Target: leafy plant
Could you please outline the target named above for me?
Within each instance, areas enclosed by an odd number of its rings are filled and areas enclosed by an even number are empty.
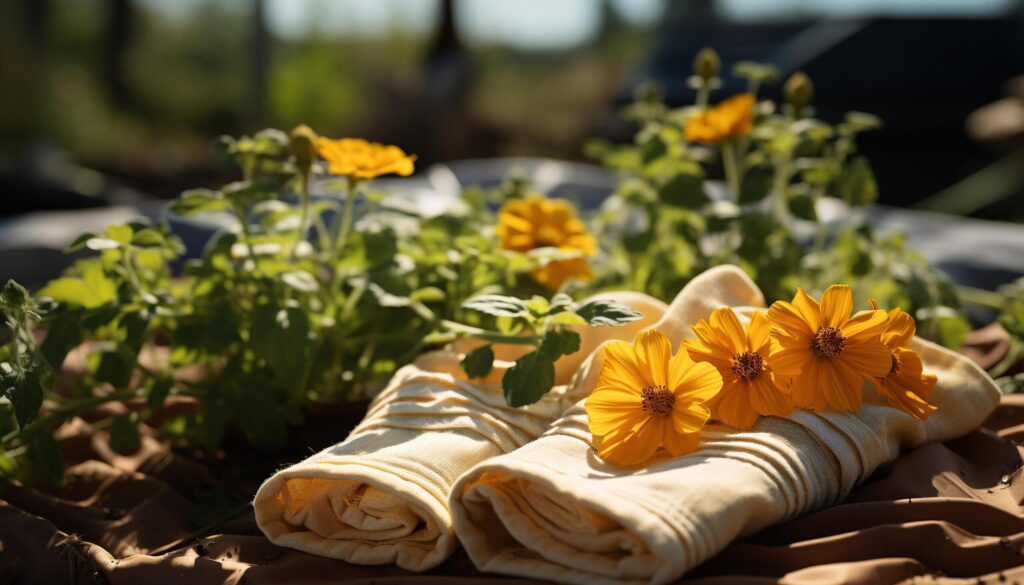
[[[747,92],[710,107],[713,90],[719,86],[720,61],[714,51],[705,48],[696,58],[690,84],[698,90],[696,104],[676,109],[665,106],[657,89],[645,85],[623,115],[638,126],[633,143],[620,145],[592,141],[586,150],[622,176],[616,192],[605,201],[594,223],[608,260],[600,264],[596,289],[630,288],[669,300],[694,276],[715,265],[738,264],[757,282],[769,301],[791,298],[798,285],[818,293],[829,283],[850,282],[885,306],[901,306],[916,316],[923,334],[955,348],[969,329],[950,280],[905,246],[902,235],[876,235],[858,211],[877,198],[877,186],[869,161],[857,152],[857,135],[880,128],[882,122],[870,114],[851,112],[835,125],[813,118],[813,83],[801,72],[785,81],[783,105],[753,98],[762,86],[779,81],[779,71],[771,65],[740,61],[732,73],[747,81]],[[838,200],[850,210],[850,219],[837,230],[830,230],[816,213],[825,199]],[[857,299],[865,307],[868,298]]]
[[[518,359],[501,379],[506,401],[511,406],[523,406],[535,403],[554,386],[555,362],[561,357],[580,350],[580,335],[569,326],[620,326],[643,317],[625,305],[608,300],[594,300],[581,305],[565,294],[557,294],[549,300],[537,295],[526,301],[502,295],[482,295],[467,300],[462,307],[494,317],[496,329],[490,330],[471,328],[455,323],[448,324],[449,329],[489,342],[466,354],[461,364],[468,377],[475,378],[486,376],[492,370],[495,357],[492,343],[528,345],[536,348]]]

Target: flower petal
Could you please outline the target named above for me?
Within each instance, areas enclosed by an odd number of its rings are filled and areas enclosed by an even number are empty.
[[[668,386],[669,380],[669,363],[672,357],[672,350],[671,343],[663,332],[657,329],[652,329],[638,333],[634,345],[634,350],[641,373],[645,379],[649,381],[648,385]]]
[[[727,425],[741,429],[750,429],[756,422],[759,417],[750,400],[749,383],[741,381],[735,381],[726,385],[716,397],[712,405],[712,415]]]
[[[761,311],[755,311],[751,317],[750,323],[748,324],[746,335],[749,342],[750,349],[764,356],[768,356],[770,352],[770,346],[771,338],[770,336],[771,326],[766,314]]]
[[[882,335],[882,341],[888,347],[893,349],[907,345],[912,339],[916,332],[916,326],[914,320],[910,315],[898,308],[895,308],[888,312],[888,325],[886,330]]]
[[[821,309],[819,303],[812,297],[805,292],[803,288],[798,288],[797,292],[792,303],[803,319],[808,325],[812,333],[817,331],[821,326]]]
[[[836,284],[829,286],[823,294],[820,307],[820,311],[822,322],[822,326],[840,328],[849,318],[853,308],[853,297],[851,288],[847,285]]]
[[[888,316],[886,312],[879,310],[869,310],[859,312],[842,326],[842,333],[848,340],[857,337],[862,337],[879,338],[886,328],[888,323]]]
[[[669,388],[677,398],[677,403],[681,400],[690,401],[696,400],[706,402],[712,398],[722,389],[723,379],[718,369],[709,363],[703,362],[695,363],[687,357],[682,358],[678,356],[686,351],[682,349],[673,357],[672,368],[672,384]]]
[[[615,433],[602,438],[599,451],[601,458],[616,464],[624,466],[633,466],[642,464],[652,457],[660,445],[662,439],[664,422],[659,418],[647,417],[644,421],[628,432]]]
[[[608,385],[619,384],[625,387],[635,388],[638,392],[648,384],[646,377],[642,373],[636,358],[633,348],[629,343],[622,341],[611,341],[604,346],[605,357],[601,372],[602,384],[607,372],[608,380]]]
[[[688,433],[699,432],[704,426],[711,416],[710,408],[704,402],[692,401],[676,400],[671,415],[671,424],[677,432],[683,434]]]
[[[684,433],[680,433],[671,425],[666,424],[664,429],[663,442],[665,448],[672,456],[676,457],[688,454],[697,450],[699,446],[701,438],[700,432]]]
[[[814,318],[813,324],[808,322],[796,306],[785,301],[775,301],[768,310],[768,317],[772,325],[773,333],[778,334],[785,338],[796,339],[810,338],[817,330],[817,317]]]
[[[774,348],[767,361],[767,366],[777,373],[786,377],[792,377],[797,376],[809,361],[816,359],[813,354],[809,344],[805,347],[784,347]]]
[[[741,323],[733,310],[729,307],[721,307],[713,311],[710,318],[711,327],[719,331],[724,338],[728,343],[727,347],[734,353],[742,353],[748,350],[748,346],[746,334]]]
[[[835,360],[845,365],[858,375],[862,377],[883,377],[888,373],[892,365],[892,361],[889,349],[877,339],[871,338],[848,338],[846,346],[841,353]]]
[[[788,392],[778,387],[774,379],[767,375],[760,375],[749,382],[749,400],[754,410],[761,415],[785,416],[792,412],[793,406]]]

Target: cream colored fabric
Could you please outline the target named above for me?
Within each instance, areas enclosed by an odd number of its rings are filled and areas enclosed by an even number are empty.
[[[485,461],[463,476],[453,489],[451,506],[457,534],[477,567],[485,571],[572,583],[672,582],[737,538],[788,518],[839,502],[855,485],[900,452],[928,441],[951,439],[977,427],[997,405],[999,394],[990,378],[968,359],[918,338],[912,347],[921,353],[926,369],[939,377],[932,399],[939,409],[924,423],[886,406],[872,390],[865,388],[866,404],[858,414],[801,412],[786,418],[763,417],[750,432],[738,432],[718,425],[706,428],[699,452],[683,457],[656,461],[641,470],[624,470],[600,460],[595,453],[582,400],[540,438],[511,453]],[[702,274],[677,297],[658,326],[675,342],[692,335],[689,326],[721,305],[762,307],[760,291],[736,268],[722,267]],[[594,388],[604,355],[597,351],[577,379],[584,394]]]
[[[365,565],[395,563],[408,570],[422,571],[438,565],[457,547],[448,506],[450,488],[461,474],[482,460],[514,450],[537,437],[581,397],[570,393],[568,383],[587,355],[608,339],[630,339],[662,317],[666,305],[646,295],[623,293],[596,297],[617,299],[644,314],[644,319],[622,327],[581,328],[581,351],[556,363],[556,387],[537,404],[517,409],[505,405],[500,382],[503,373],[525,349],[507,346],[494,348],[499,359],[487,379],[467,381],[458,364],[468,346],[463,344],[426,354],[397,372],[385,390],[372,401],[366,417],[343,442],[279,472],[266,481],[255,497],[254,506],[258,526],[274,544]]]

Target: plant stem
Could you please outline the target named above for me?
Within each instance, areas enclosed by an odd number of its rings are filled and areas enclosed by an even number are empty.
[[[702,85],[698,88],[695,106],[703,110],[707,107],[711,90],[711,80],[702,80]]]
[[[290,261],[294,262],[298,247],[302,241],[306,239],[308,231],[308,221],[310,197],[309,184],[309,172],[301,172],[300,179],[300,220],[296,237],[289,254]]]
[[[721,150],[726,181],[729,188],[732,193],[734,200],[738,200],[740,191],[740,175],[738,165],[736,158],[736,151],[732,140],[727,140],[721,144]]]
[[[358,183],[350,179],[348,182],[348,186],[342,214],[339,221],[335,223],[333,248],[331,260],[334,262],[339,262],[353,224],[353,216],[354,202],[358,192]]]
[[[1006,298],[1001,294],[997,292],[965,286],[957,286],[957,295],[963,302],[1000,311],[1004,310],[1006,306]]]
[[[517,345],[538,345],[542,338],[534,335],[527,336],[510,335],[495,331],[487,330],[444,319],[441,319],[440,324],[449,329],[455,332],[469,335],[482,340],[497,343]]]
[[[53,410],[46,416],[34,421],[19,431],[14,431],[3,437],[2,442],[5,444],[13,438],[26,436],[38,428],[45,427],[51,423],[71,416],[84,409],[106,403],[122,400],[127,400],[138,395],[133,391],[122,391],[100,396],[94,396],[65,404]]]

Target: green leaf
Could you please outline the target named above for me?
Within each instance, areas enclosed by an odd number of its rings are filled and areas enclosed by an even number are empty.
[[[679,173],[657,188],[659,198],[664,204],[691,209],[699,209],[710,201],[704,190],[704,184],[701,176],[687,173]]]
[[[608,299],[602,299],[589,302],[577,309],[575,313],[583,318],[592,326],[620,326],[641,319],[643,315],[624,304]]]
[[[183,192],[179,198],[171,202],[168,206],[168,210],[179,215],[189,216],[201,213],[220,211],[227,210],[230,206],[230,202],[226,199],[218,192],[205,189],[194,189]]]
[[[272,399],[271,388],[257,386],[249,387],[237,401],[232,401],[231,405],[238,425],[245,437],[255,446],[263,451],[272,453],[280,451],[285,445],[287,440],[288,428],[283,416],[283,407]]]
[[[202,406],[197,418],[198,423],[195,428],[197,441],[210,448],[217,448],[223,439],[226,427],[226,406],[220,401],[209,397],[202,402]]]
[[[310,322],[305,312],[296,308],[281,308],[271,305],[262,305],[254,311],[250,343],[253,349],[259,355],[264,358],[281,380],[290,384],[295,384],[302,380],[309,365],[311,357]]]
[[[125,225],[111,225],[106,229],[107,238],[119,245],[127,244],[131,241],[134,231],[130,225]]]
[[[555,368],[552,361],[544,359],[537,350],[520,357],[510,369],[503,375],[502,384],[506,403],[514,407],[519,407],[535,403],[541,399],[554,385]]]
[[[110,383],[115,388],[123,388],[128,385],[135,365],[115,350],[103,350],[91,354],[88,359],[89,363],[93,370],[97,381]]]
[[[780,78],[781,72],[776,66],[768,64],[764,64],[751,61],[740,61],[733,65],[732,72],[734,76],[754,81],[760,84],[769,84],[774,83]]]
[[[460,363],[460,366],[469,378],[480,378],[485,376],[491,372],[495,358],[492,346],[487,344],[470,351],[463,359]]]
[[[439,288],[430,286],[418,289],[412,292],[409,297],[411,301],[423,303],[438,302],[443,302],[447,297],[446,293]]]
[[[799,193],[790,196],[788,203],[789,208],[794,217],[805,220],[816,221],[816,214],[814,198],[809,194]]]
[[[743,204],[749,204],[756,203],[762,200],[770,193],[772,185],[772,174],[766,170],[756,169],[752,169],[745,174],[741,185],[738,203]]]
[[[4,481],[14,479],[17,475],[18,471],[18,467],[14,459],[8,456],[4,453],[0,452],[0,481]]]
[[[644,165],[648,164],[664,156],[668,151],[668,147],[659,135],[656,134],[642,143],[640,147],[641,160]]]
[[[845,165],[837,179],[836,188],[839,196],[851,206],[856,207],[867,205],[874,202],[878,195],[878,189],[874,173],[866,157],[858,156]]]
[[[153,228],[145,228],[134,234],[130,242],[132,246],[143,248],[161,248],[167,245],[167,241],[163,233]]]
[[[574,353],[580,350],[580,336],[576,332],[564,330],[554,330],[548,332],[544,337],[537,351],[542,359],[553,362],[557,361],[560,357]]]
[[[62,452],[53,435],[46,432],[31,433],[28,443],[27,464],[27,474],[30,482],[52,485],[61,485],[64,481],[64,464]]]
[[[0,304],[4,309],[11,310],[21,310],[28,307],[30,296],[27,290],[13,279],[7,281],[0,293]]]
[[[122,245],[117,241],[109,238],[98,237],[89,239],[84,246],[92,251],[101,251],[119,248]]]
[[[281,280],[290,287],[301,292],[310,293],[316,293],[319,289],[319,284],[315,277],[308,272],[299,270],[282,273]]]
[[[131,348],[137,352],[145,339],[149,324],[149,314],[144,311],[132,311],[121,316],[118,324],[124,335],[124,341],[125,346]]]
[[[64,252],[69,253],[74,252],[85,248],[88,241],[97,237],[97,235],[91,232],[83,232],[75,238],[71,244],[65,248]]]
[[[97,263],[84,265],[81,278],[68,276],[56,279],[47,284],[40,292],[40,296],[48,296],[59,302],[88,309],[95,308],[116,300],[117,295],[116,284],[106,277],[101,266]]]
[[[466,309],[473,310],[494,316],[501,317],[520,317],[528,314],[529,310],[524,302],[516,298],[502,295],[481,295],[469,299],[464,302],[462,307]]]
[[[936,322],[938,335],[937,339],[940,344],[951,349],[957,349],[961,347],[967,334],[971,331],[972,327],[967,320],[959,316],[944,316],[937,318]]]
[[[137,425],[129,415],[121,415],[113,418],[110,428],[110,446],[116,452],[122,455],[130,455],[137,452],[141,444],[140,437]]]
[[[370,282],[367,287],[373,295],[377,302],[380,306],[393,308],[400,307],[408,307],[411,303],[411,299],[408,297],[392,294],[376,283]]]
[[[60,315],[51,322],[40,349],[44,358],[54,370],[61,368],[68,353],[82,342],[84,337],[84,332],[80,322],[82,313],[77,310]]]
[[[375,225],[366,231],[362,232],[364,251],[367,265],[371,267],[379,267],[391,263],[397,252],[397,238],[393,229]]]
[[[539,318],[547,315],[550,309],[550,304],[547,299],[540,296],[535,295],[524,303],[533,316]]]
[[[584,318],[573,312],[563,312],[548,316],[548,323],[557,325],[580,326],[585,326],[589,324]]]
[[[550,309],[546,312],[549,316],[573,310],[575,308],[576,304],[568,294],[562,293],[558,293],[551,298],[550,303]]]
[[[173,382],[172,378],[163,376],[153,379],[149,387],[147,398],[147,406],[152,412],[160,409],[169,395],[173,386]]]
[[[5,362],[0,365],[0,379],[3,385],[3,393],[12,404],[17,422],[21,429],[36,419],[43,402],[44,390],[38,376],[39,372],[32,370],[25,372],[16,371],[9,363]]]
[[[175,357],[185,358],[189,361],[198,361],[203,358],[217,356],[223,354],[231,344],[238,342],[240,338],[235,325],[225,317],[196,315],[183,322],[179,323],[172,336]]]

